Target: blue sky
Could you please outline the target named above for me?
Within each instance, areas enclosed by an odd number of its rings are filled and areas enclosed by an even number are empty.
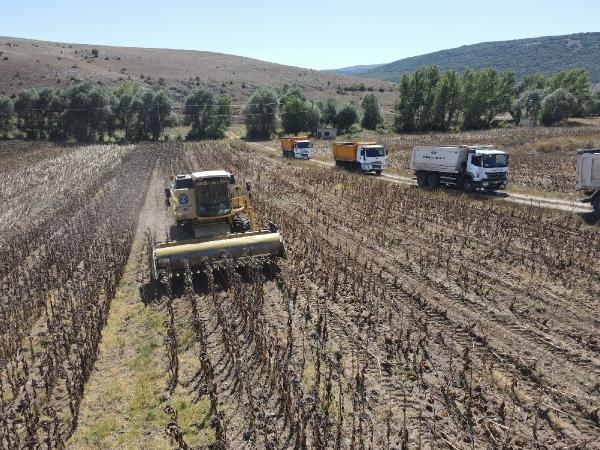
[[[486,1],[465,0],[443,1],[419,0],[407,2],[374,0],[329,2],[312,0],[292,1],[200,1],[106,0],[93,2],[68,0],[0,0],[2,15],[0,35],[74,43],[201,50],[246,56],[272,62],[317,69],[386,62],[448,48],[481,42],[583,32],[600,31],[600,0],[556,0]]]

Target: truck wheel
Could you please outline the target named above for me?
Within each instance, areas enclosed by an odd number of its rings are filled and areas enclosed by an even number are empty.
[[[382,172],[382,170],[375,170],[375,172],[377,176],[381,176]]]
[[[417,184],[418,186],[423,187],[426,185],[427,179],[427,174],[423,172],[419,172],[416,174]]]
[[[596,214],[600,214],[600,193],[598,193],[592,200],[592,205],[593,209]]]
[[[435,173],[431,173],[427,175],[427,186],[432,189],[438,188],[439,184],[439,175]]]
[[[460,186],[462,191],[466,193],[471,193],[474,191],[474,187],[473,182],[470,177],[464,177],[461,181]]]

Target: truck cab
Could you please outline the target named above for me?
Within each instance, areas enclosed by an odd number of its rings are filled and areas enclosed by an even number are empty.
[[[468,156],[466,163],[466,172],[470,177],[473,183],[473,188],[494,189],[504,189],[508,181],[508,162],[509,158],[507,153],[493,148],[492,146],[480,146],[478,147],[469,147]]]
[[[380,145],[364,145],[358,147],[358,153],[357,151],[356,159],[359,163],[363,172],[370,172],[372,171],[378,174],[385,168],[385,149]]]
[[[312,144],[310,140],[300,140],[294,142],[293,152],[294,158],[303,159],[310,159],[312,156]]]
[[[368,144],[370,145],[359,145],[357,148],[356,160],[360,167],[361,171],[366,172],[372,171],[380,175],[386,164],[386,155],[384,147],[380,145]]]
[[[285,137],[281,139],[281,144],[282,156],[285,158],[306,159],[307,160],[312,157],[312,142],[308,138],[308,136],[296,136],[292,137]]]

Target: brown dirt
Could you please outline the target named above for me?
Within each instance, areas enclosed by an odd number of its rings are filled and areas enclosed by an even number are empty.
[[[280,65],[243,57],[210,52],[164,49],[152,49],[59,43],[7,37],[0,37],[0,95],[11,95],[30,87],[63,87],[85,80],[113,87],[121,83],[132,82],[147,86],[159,85],[159,78],[179,102],[196,85],[209,86],[218,92],[229,95],[234,105],[240,105],[259,87],[266,85],[280,87],[286,83],[299,86],[308,98],[315,101],[324,100],[330,96],[336,97],[340,103],[354,101],[358,106],[365,92],[349,92],[345,95],[336,94],[337,87],[353,86],[361,83],[367,88],[372,88],[377,95],[385,112],[391,112],[397,96],[393,83],[338,75],[309,69]],[[99,50],[99,56],[93,59],[91,52],[94,48]]]
[[[598,448],[600,393],[600,339],[597,313],[600,271],[597,227],[587,225],[582,217],[517,205],[493,203],[444,192],[428,192],[319,166],[294,164],[235,141],[216,142],[156,144],[151,150],[159,160],[142,213],[128,267],[106,333],[114,338],[128,326],[139,341],[150,337],[162,347],[154,349],[152,371],[158,381],[148,385],[148,398],[135,416],[118,402],[94,404],[115,373],[122,393],[140,386],[139,379],[127,377],[130,358],[141,355],[117,339],[106,339],[91,381],[87,384],[74,444],[78,448],[134,447],[137,427],[112,425],[149,414],[144,430],[149,447],[171,448],[179,438],[193,446],[210,444],[217,438],[230,448],[336,447],[549,448]],[[222,277],[195,277],[193,285],[180,284],[156,297],[149,295],[140,228],[147,225],[158,237],[167,235],[170,222],[161,201],[163,184],[170,173],[219,168],[231,169],[239,179],[253,181],[253,202],[262,224],[269,220],[279,225],[286,242],[288,259],[280,262],[281,273],[248,271],[243,279],[231,271],[228,284]],[[175,409],[169,416],[161,410],[168,404]],[[107,425],[92,432],[95,422]]]
[[[363,445],[384,448],[404,445],[462,448],[541,446],[560,448],[567,446],[594,448],[600,428],[596,416],[600,400],[597,385],[600,369],[598,322],[598,254],[587,243],[598,239],[597,229],[587,230],[579,218],[509,205],[489,204],[451,195],[403,188],[325,168],[284,164],[242,145],[187,144],[186,154],[172,164],[175,171],[228,167],[254,182],[254,204],[261,217],[280,224],[290,257],[282,263],[282,273],[272,281],[243,283],[174,295],[175,323],[203,323],[205,337],[197,339],[197,350],[208,357],[214,375],[208,385],[200,361],[198,377],[187,381],[192,397],[204,398],[213,384],[217,423],[225,425],[224,439],[230,447],[286,447],[305,441],[310,445]]]

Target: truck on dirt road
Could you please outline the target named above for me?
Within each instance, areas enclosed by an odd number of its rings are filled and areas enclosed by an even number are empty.
[[[585,192],[589,196],[583,201],[591,203],[595,213],[600,214],[600,148],[596,149],[592,149],[578,150],[577,154],[576,171],[576,188]]]
[[[509,155],[505,152],[496,149],[489,145],[443,145],[441,146],[414,146],[411,153],[410,162],[410,167],[414,172],[419,186],[431,188],[436,188],[441,185],[450,186],[456,186],[466,192],[472,192],[478,189],[491,190],[504,189],[508,181],[508,169]]]
[[[386,164],[386,153],[384,147],[374,142],[334,142],[332,149],[336,167],[342,168],[348,170],[365,172],[373,172],[380,176]]]
[[[286,137],[281,139],[281,145],[282,155],[285,159],[285,157],[300,159],[310,159],[312,155],[312,144],[308,137],[309,136],[296,136],[294,137]]]

